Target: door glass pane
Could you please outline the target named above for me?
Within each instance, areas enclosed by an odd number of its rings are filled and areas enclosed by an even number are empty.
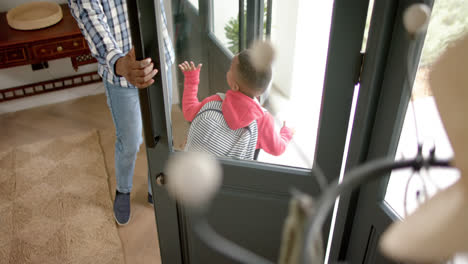
[[[272,78],[265,101],[261,100],[261,106],[272,115],[274,134],[280,139],[280,130],[285,120],[288,127],[294,128],[296,132],[284,151],[269,153],[263,148],[259,153],[257,161],[311,169],[313,162],[327,55],[333,1],[314,2],[306,0],[272,1],[272,11],[271,40],[276,52],[276,59],[273,65]],[[184,86],[184,75],[177,65],[185,61],[192,61],[196,64],[203,64],[200,73],[200,82],[198,88],[198,100],[201,101],[219,92],[224,93],[231,89],[226,81],[226,75],[230,68],[233,57],[238,51],[238,13],[239,1],[231,0],[222,1],[214,0],[209,8],[213,14],[206,14],[204,10],[199,10],[198,17],[190,14],[190,9],[184,9],[183,20],[179,19],[174,27],[174,45],[176,49],[176,61],[171,70],[174,77],[173,85],[174,89],[172,118],[174,142],[175,149],[184,150],[190,123],[184,116],[182,105]],[[210,25],[211,31],[207,33],[204,29],[208,25],[200,24],[208,21],[207,17],[211,18]],[[259,138],[267,134],[259,128]],[[310,16],[310,10],[314,10],[314,16]],[[251,26],[245,22],[246,27]]]
[[[308,1],[302,0],[280,1],[273,1],[272,8],[271,40],[276,48],[277,56],[274,66],[272,86],[265,106],[274,115],[278,130],[284,120],[287,125],[297,129],[293,139],[282,156],[273,156],[262,150],[258,161],[301,167],[311,168],[313,163],[319,115],[321,105],[323,84],[325,71],[333,1]],[[310,10],[314,10],[314,16],[310,16]],[[320,27],[313,26],[320,24]]]
[[[435,145],[437,158],[453,158],[453,151],[436,107],[428,81],[428,73],[430,72],[432,63],[438,58],[448,44],[455,39],[468,32],[468,20],[466,16],[468,5],[465,1],[455,0],[437,0],[434,4],[426,38],[413,87],[412,98],[407,111],[399,142],[395,159],[409,158],[416,156],[418,139],[425,145],[423,149],[426,154],[430,148]],[[438,190],[448,187],[458,179],[460,173],[455,169],[431,169],[427,171],[423,170],[418,174],[413,175],[411,170],[394,171],[391,175],[386,191],[385,200],[399,216],[404,217],[406,213],[412,213],[424,199],[424,194],[427,193],[427,197],[434,195]]]
[[[212,1],[212,14],[213,18],[212,25],[212,30],[216,38],[223,47],[226,48],[234,54],[238,52],[238,45],[239,37],[238,39],[239,27],[239,0],[224,0],[222,1]]]

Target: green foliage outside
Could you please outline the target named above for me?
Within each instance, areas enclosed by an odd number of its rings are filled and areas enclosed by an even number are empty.
[[[225,35],[228,40],[228,48],[233,54],[237,54],[239,51],[239,18],[237,17],[235,18],[231,18],[225,26],[224,25]],[[266,31],[266,24],[267,8],[264,8],[264,35]],[[244,32],[246,32],[246,23],[244,23]],[[244,13],[244,17],[246,17],[246,13]]]
[[[237,54],[239,51],[238,52],[239,46],[239,21],[238,17],[236,18],[231,18],[225,26],[224,28],[226,37],[229,41],[228,42],[228,48],[233,54]],[[245,31],[245,22],[244,24],[244,33]]]

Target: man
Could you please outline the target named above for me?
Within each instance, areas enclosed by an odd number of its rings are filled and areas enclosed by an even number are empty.
[[[133,175],[137,153],[142,142],[142,125],[138,93],[138,88],[146,88],[154,82],[153,78],[158,72],[150,58],[146,58],[140,61],[136,60],[132,44],[128,18],[126,0],[68,0],[69,7],[87,41],[92,54],[98,60],[98,73],[102,77],[106,90],[107,100],[116,130],[115,157],[116,179],[117,184],[114,205],[114,215],[118,225],[126,225],[130,219],[130,195],[133,179]],[[167,29],[167,24],[162,0],[161,1],[163,27],[162,28],[166,61],[166,70],[174,63],[174,53]],[[148,176],[148,202],[152,203],[152,191]],[[173,93],[170,73],[168,78],[169,96]]]

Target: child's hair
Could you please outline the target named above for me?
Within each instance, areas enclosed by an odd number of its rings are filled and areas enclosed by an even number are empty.
[[[260,41],[255,43],[250,49],[245,50],[241,52],[237,55],[238,59],[238,72],[240,76],[252,90],[260,93],[261,94],[266,90],[271,80],[272,76],[272,65],[274,58],[274,50],[272,46],[269,42],[264,41]]]

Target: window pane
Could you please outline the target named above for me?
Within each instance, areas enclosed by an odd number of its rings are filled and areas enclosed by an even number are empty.
[[[213,9],[213,16],[212,29],[214,34],[221,45],[229,50],[234,54],[238,52],[239,20],[238,21],[239,4],[239,0],[228,0],[218,1],[214,0],[212,3]]]
[[[189,3],[198,10],[199,9],[198,0],[188,0]]]
[[[323,85],[326,63],[333,1],[311,1],[294,0],[290,1],[273,1],[272,12],[271,40],[276,48],[277,54],[273,72],[273,81],[266,107],[274,115],[279,128],[285,120],[286,125],[296,128],[296,132],[291,143],[282,156],[274,156],[262,151],[258,159],[262,161],[300,167],[311,168],[314,158],[319,115],[321,105]],[[314,15],[310,17],[310,10],[314,10]],[[310,33],[313,27],[313,34]]]
[[[273,64],[273,75],[271,84],[259,102],[273,117],[273,123],[269,128],[273,127],[279,139],[284,120],[289,128],[294,128],[296,132],[286,148],[281,149],[280,139],[273,144],[276,149],[267,153],[264,147],[260,152],[257,161],[311,169],[314,158],[318,124],[321,105],[332,13],[333,1],[315,2],[304,0],[292,0],[290,1],[272,1],[271,41],[276,51],[276,58]],[[211,0],[210,15],[202,12],[195,16],[192,9],[184,9],[183,19],[177,20],[175,27],[176,64],[192,60],[195,64],[202,63],[197,96],[199,101],[218,93],[226,93],[231,89],[227,83],[226,76],[232,62],[232,55],[238,54],[239,33],[239,23],[238,18],[239,0]],[[173,96],[179,101],[173,101],[173,121],[174,147],[179,150],[183,150],[187,147],[186,141],[190,124],[185,117],[181,105],[184,88],[184,76],[178,68],[174,67],[176,78],[175,86],[180,96]],[[208,20],[209,15],[211,31],[206,33],[204,21]],[[310,10],[314,10],[315,15],[310,17]],[[245,23],[246,31],[252,25]],[[266,23],[265,11],[262,17]]]
[[[468,32],[468,21],[467,17],[468,5],[465,0],[439,0],[434,3],[430,22],[413,88],[412,101],[409,105],[400,137],[395,159],[409,158],[416,156],[418,139],[425,144],[424,149],[426,153],[431,146],[436,145],[436,156],[440,158],[453,158],[453,151],[439,115],[428,81],[428,76],[433,62],[441,55],[448,43]],[[430,197],[440,189],[445,188],[454,183],[460,177],[457,169],[430,169],[412,177],[412,170],[395,171],[391,175],[384,200],[402,217],[407,213],[411,213],[424,199],[425,191]]]

